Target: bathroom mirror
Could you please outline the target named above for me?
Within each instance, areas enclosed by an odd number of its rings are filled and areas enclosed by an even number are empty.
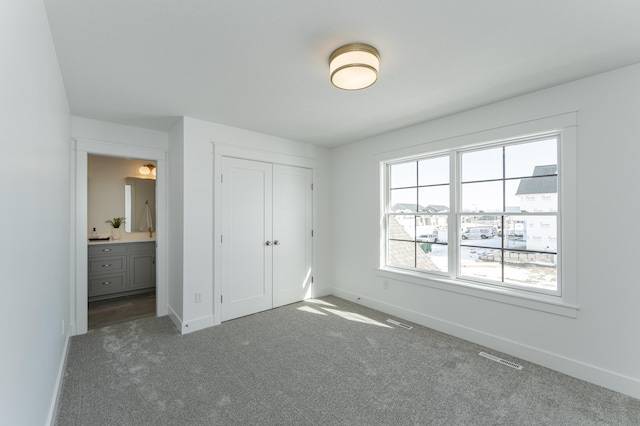
[[[149,232],[150,228],[155,230],[155,202],[155,180],[129,177],[125,178],[125,218],[126,216],[125,229],[126,232]]]

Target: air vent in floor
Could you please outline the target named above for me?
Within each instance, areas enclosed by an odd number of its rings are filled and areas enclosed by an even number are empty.
[[[402,323],[392,319],[388,319],[387,322],[409,330],[413,328],[413,327],[407,324]]]
[[[494,355],[483,352],[480,352],[479,355],[494,361],[518,370],[522,370],[524,368],[520,365],[515,363],[498,357]]]

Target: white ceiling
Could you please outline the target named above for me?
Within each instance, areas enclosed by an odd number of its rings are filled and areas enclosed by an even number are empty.
[[[334,146],[619,67],[640,62],[640,0],[400,0],[182,0],[45,0],[57,53],[73,115],[165,131],[171,128],[181,115],[324,146]],[[328,58],[335,48],[353,41],[373,44],[381,53],[380,79],[373,87],[360,91],[348,92],[333,88],[328,79]]]

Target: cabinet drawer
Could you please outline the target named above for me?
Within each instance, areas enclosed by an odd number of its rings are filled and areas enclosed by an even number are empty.
[[[155,244],[154,240],[149,242],[131,243],[128,248],[128,253],[154,252],[155,252]]]
[[[110,257],[103,257],[90,259],[89,264],[89,275],[92,276],[98,274],[112,273],[117,272],[123,272],[126,268],[126,256],[114,256]]]
[[[89,280],[89,284],[88,293],[89,297],[93,296],[106,294],[118,292],[126,290],[126,284],[124,278],[124,274],[116,275],[106,276],[98,278],[94,278]]]
[[[90,245],[88,248],[88,256],[97,256],[119,254],[125,254],[127,250],[125,244],[101,244],[97,245]]]

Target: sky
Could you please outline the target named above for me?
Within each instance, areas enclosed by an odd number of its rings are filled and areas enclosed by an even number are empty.
[[[505,146],[503,168],[503,146],[461,152],[460,158],[460,175],[462,184],[461,199],[461,210],[469,212],[501,212],[504,206],[511,207],[520,206],[520,197],[515,195],[521,179],[507,180],[503,196],[503,181],[485,181],[495,179],[511,178],[532,176],[535,166],[557,164],[558,150],[556,138],[546,139]],[[392,164],[390,177],[391,193],[390,205],[401,203],[413,204],[417,203],[422,206],[433,205],[450,206],[449,181],[449,155],[414,161]],[[431,185],[426,187],[416,188],[416,186]]]

